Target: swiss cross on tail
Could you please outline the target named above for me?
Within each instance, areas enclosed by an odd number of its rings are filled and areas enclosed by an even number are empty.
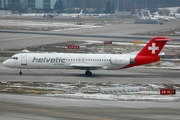
[[[159,48],[158,46],[157,48],[155,43],[152,43],[152,46],[150,46],[149,45],[148,50],[151,50],[153,55],[154,53],[155,55],[155,51],[160,49]]]
[[[132,66],[137,66],[150,63],[159,61],[160,59],[159,54],[163,48],[167,41],[172,40],[172,39],[164,37],[157,37],[153,38],[148,42],[146,46],[145,45],[136,56],[134,59],[135,62],[132,64],[130,64],[122,68],[134,67]]]

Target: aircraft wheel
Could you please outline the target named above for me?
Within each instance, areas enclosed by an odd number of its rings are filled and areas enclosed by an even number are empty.
[[[92,76],[92,72],[88,70],[85,72],[86,76],[90,76],[88,77]]]
[[[20,75],[24,74],[20,71],[19,74]]]

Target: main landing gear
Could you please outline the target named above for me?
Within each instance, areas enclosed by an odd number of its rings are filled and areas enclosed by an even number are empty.
[[[22,75],[23,74],[21,70],[20,69],[19,75]]]
[[[86,70],[85,74],[87,75],[85,76],[90,76],[88,77],[92,76],[92,72],[90,70]]]

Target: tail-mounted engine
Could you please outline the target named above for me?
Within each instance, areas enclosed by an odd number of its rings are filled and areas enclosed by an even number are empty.
[[[131,58],[121,57],[111,57],[110,62],[111,64],[118,65],[124,65],[131,64],[135,63],[135,60]]]

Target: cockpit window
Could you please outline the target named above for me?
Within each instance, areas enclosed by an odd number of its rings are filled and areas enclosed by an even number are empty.
[[[18,60],[18,57],[12,57],[12,59],[17,60]]]

